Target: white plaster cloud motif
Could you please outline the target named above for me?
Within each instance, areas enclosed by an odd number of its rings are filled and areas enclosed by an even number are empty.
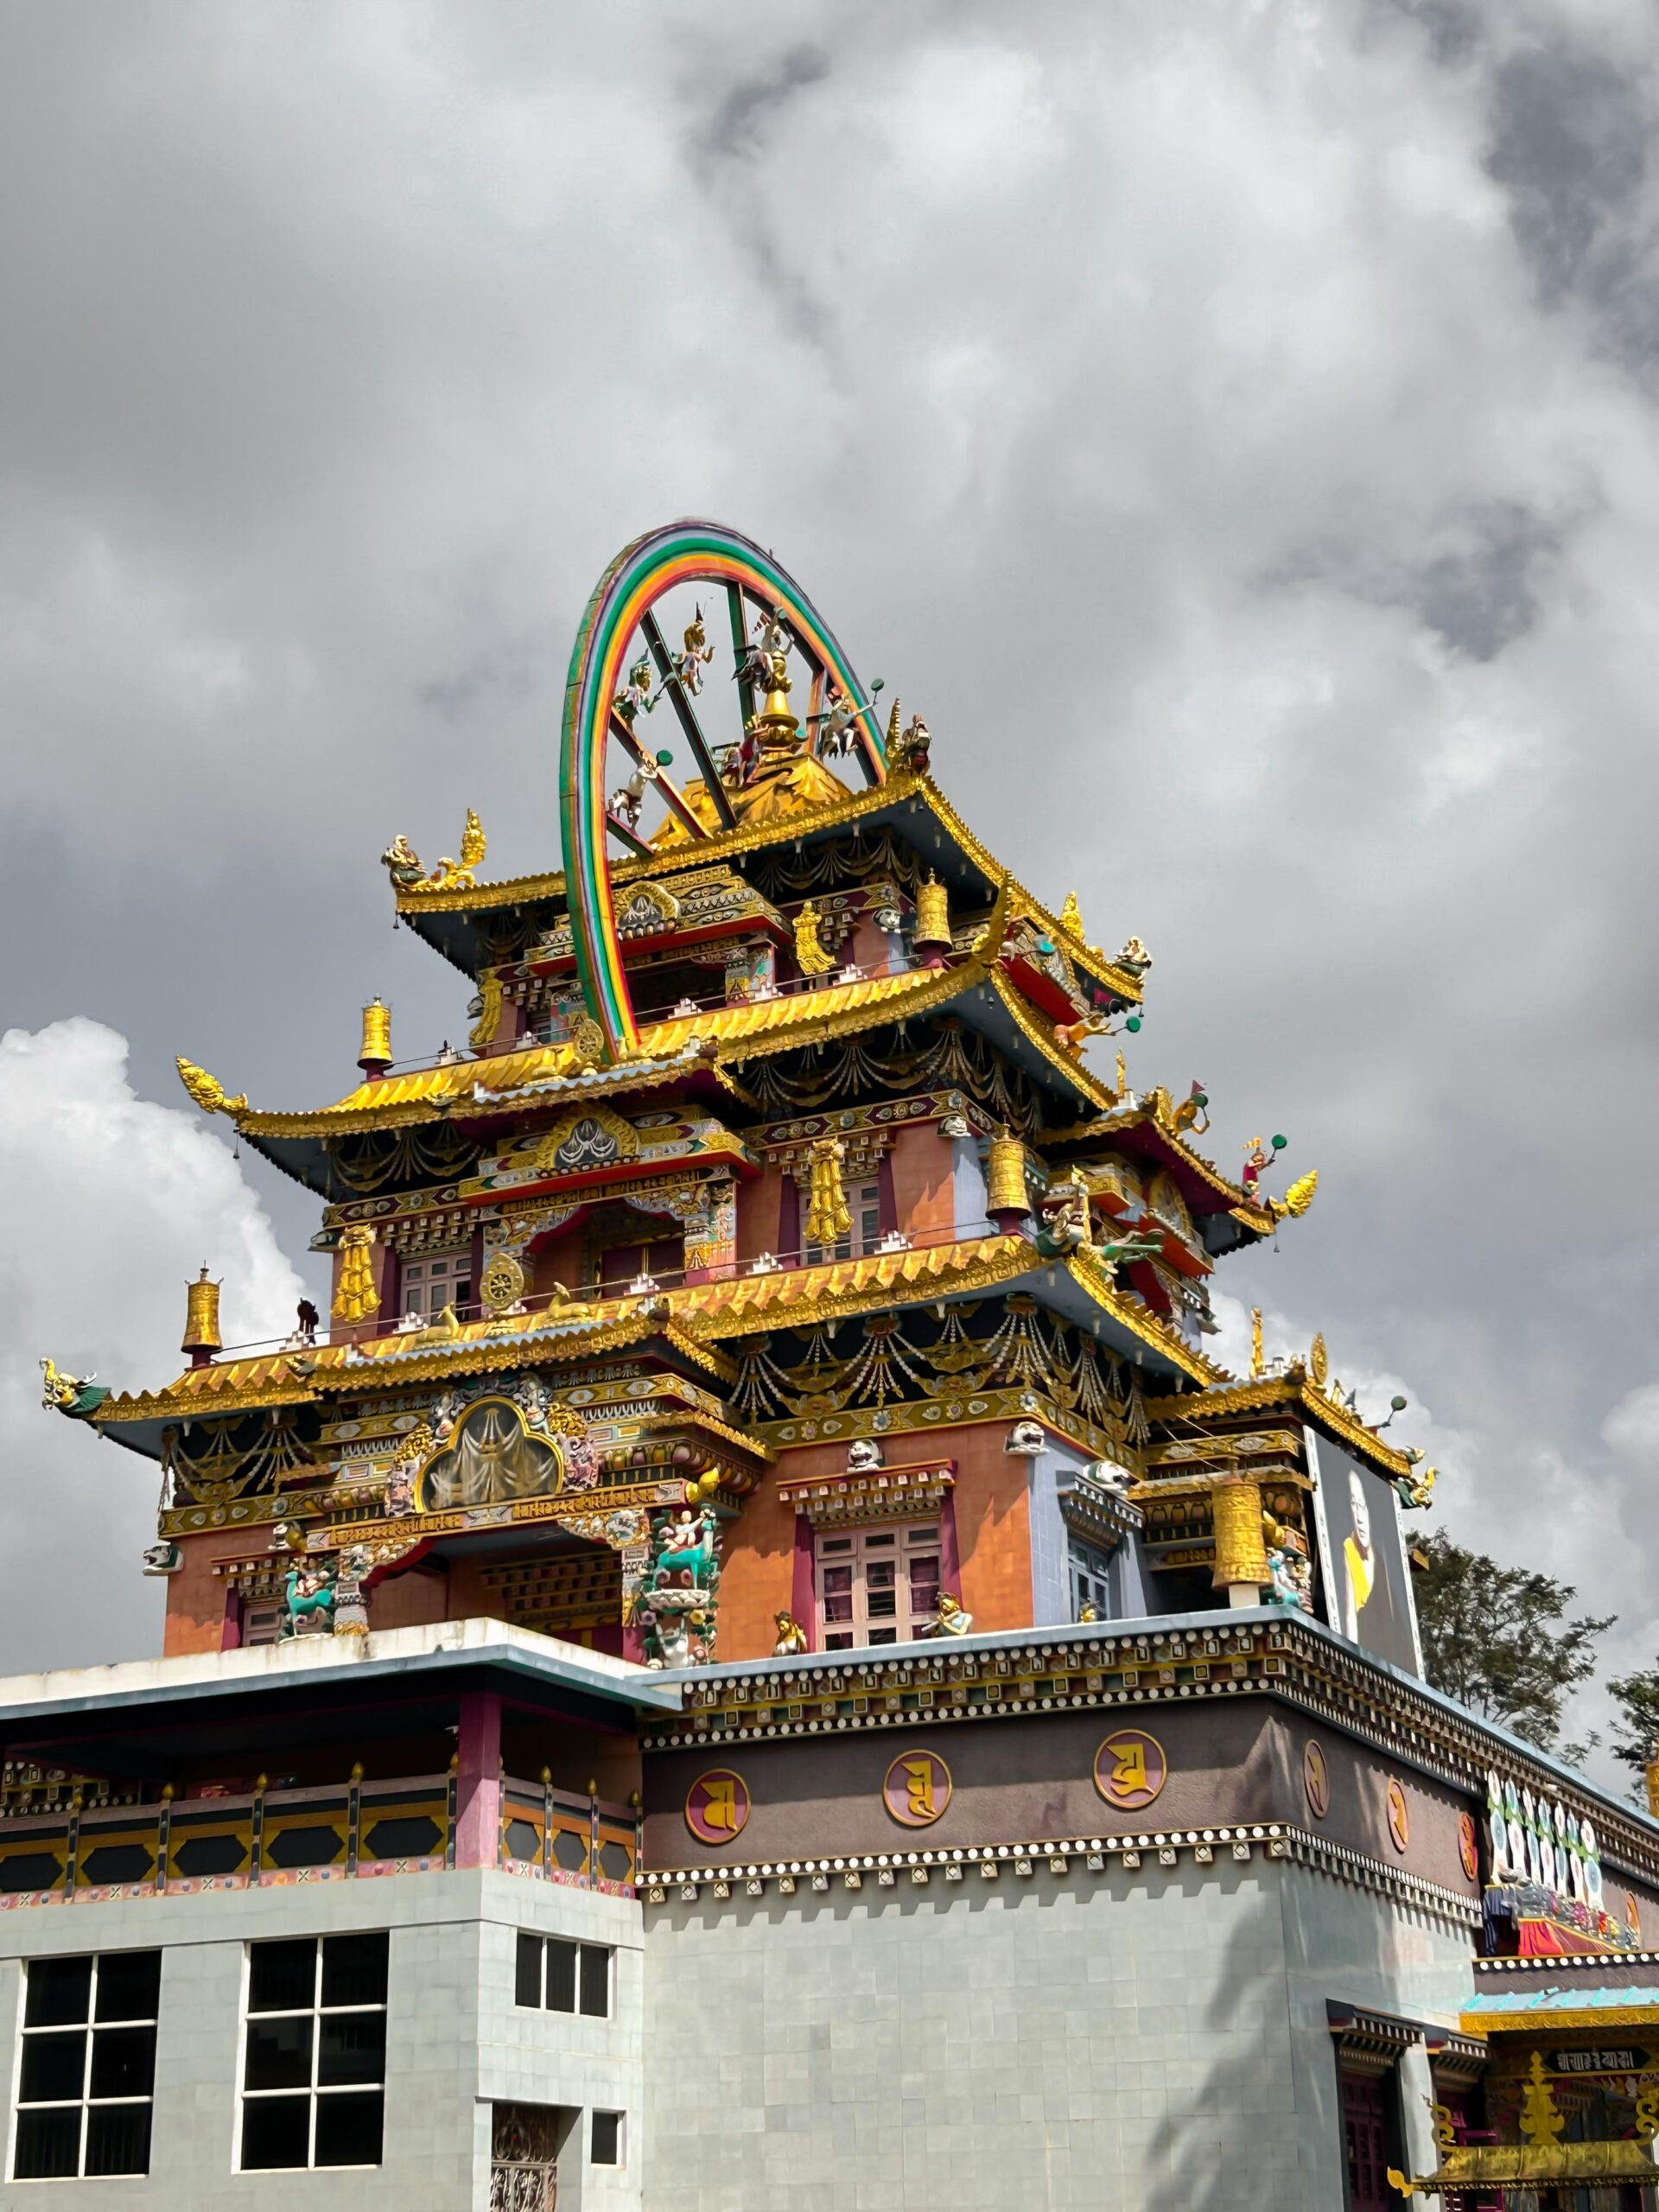
[[[1651,855],[1659,667],[1659,228],[1652,162],[1659,21],[1632,0],[1309,0],[1303,6],[735,4],[714,11],[378,4],[341,11],[92,3],[0,17],[11,116],[0,141],[0,286],[22,302],[0,413],[0,712],[11,744],[0,879],[10,943],[31,947],[7,1014],[31,1027],[87,1013],[132,1039],[137,1090],[169,1101],[175,1050],[273,1106],[315,1103],[348,1086],[359,1003],[382,990],[404,1052],[461,1032],[464,986],[388,922],[377,855],[395,829],[438,852],[477,804],[502,874],[552,860],[556,718],[569,639],[594,576],[629,534],[681,512],[713,512],[777,547],[869,670],[928,717],[942,782],[1023,880],[1079,893],[1103,941],[1140,931],[1159,956],[1135,1078],[1208,1084],[1222,1161],[1264,1126],[1291,1135],[1286,1168],[1322,1167],[1314,1212],[1224,1287],[1320,1323],[1343,1363],[1398,1372],[1472,1440],[1441,1509],[1461,1536],[1567,1574],[1622,1619],[1608,1656],[1623,1666],[1659,1649],[1645,1483],[1603,1420],[1655,1376]],[[296,1255],[315,1222],[309,1204],[261,1163],[244,1166]]]

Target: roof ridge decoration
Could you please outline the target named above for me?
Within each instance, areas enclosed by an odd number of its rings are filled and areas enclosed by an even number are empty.
[[[652,531],[621,550],[601,575],[579,625],[568,675],[562,734],[560,806],[564,869],[579,973],[589,1012],[601,1026],[610,1058],[626,1061],[639,1050],[638,1033],[610,894],[610,812],[603,784],[607,752],[616,725],[631,641],[643,626],[648,640],[655,639],[652,607],[675,586],[695,582],[725,587],[731,603],[734,639],[747,638],[746,594],[800,641],[846,702],[864,696],[843,649],[798,584],[764,548],[722,524],[687,518]],[[850,724],[870,784],[887,779],[886,750],[874,721],[860,718]],[[641,758],[642,772],[655,772]]]

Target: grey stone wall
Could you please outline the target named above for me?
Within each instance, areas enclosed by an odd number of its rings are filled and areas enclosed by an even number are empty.
[[[580,2109],[560,2166],[561,2212],[639,2212],[640,2162],[641,1916],[632,1901],[489,1872],[463,1872],[11,1911],[0,1919],[0,2047],[8,2054],[5,2174],[10,2175],[23,1959],[123,1948],[163,1949],[151,2164],[149,2177],[3,2184],[0,2202],[54,2212],[103,2202],[140,2212],[219,2212],[272,2203],[346,2212],[478,2212],[487,2204],[491,2099]],[[391,1932],[385,2160],[378,2169],[241,2175],[232,2171],[240,2055],[239,2017],[245,1948],[252,1940],[385,1929]],[[608,2021],[518,2009],[514,2001],[514,1939],[520,1929],[601,1942],[614,1948],[613,2016]],[[594,2108],[624,2112],[626,2164],[618,2171],[588,2164],[588,2116]]]
[[[898,1888],[653,1908],[646,1922],[646,2207],[655,2212],[1337,2212],[1343,2202],[1334,2051],[1323,2011],[1327,1996],[1452,2020],[1469,1978],[1467,1934],[1408,1916],[1382,1897],[1261,1859],[1090,1877],[1013,1876]]]

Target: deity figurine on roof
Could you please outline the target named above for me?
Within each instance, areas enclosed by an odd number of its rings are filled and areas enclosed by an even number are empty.
[[[734,674],[734,680],[745,680],[770,690],[786,679],[784,665],[792,643],[780,605],[762,610],[756,621],[754,634]]]
[[[703,687],[703,668],[714,659],[714,647],[709,645],[700,604],[696,607],[694,620],[683,632],[683,650],[672,659],[672,673],[667,681],[677,683],[684,695],[693,697],[700,695]]]
[[[642,655],[631,667],[626,684],[613,702],[613,712],[631,731],[640,712],[649,714],[654,710],[658,700],[652,691],[652,671],[649,658]]]

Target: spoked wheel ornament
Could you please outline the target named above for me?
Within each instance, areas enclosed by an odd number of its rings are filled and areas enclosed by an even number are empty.
[[[669,851],[848,795],[841,772],[853,771],[868,786],[887,780],[886,748],[876,711],[880,684],[862,688],[842,646],[795,581],[756,543],[717,524],[688,519],[658,529],[632,542],[610,563],[588,602],[573,649],[563,712],[560,787],[566,887],[581,981],[612,1060],[633,1056],[639,1039],[610,892],[613,859]]]

